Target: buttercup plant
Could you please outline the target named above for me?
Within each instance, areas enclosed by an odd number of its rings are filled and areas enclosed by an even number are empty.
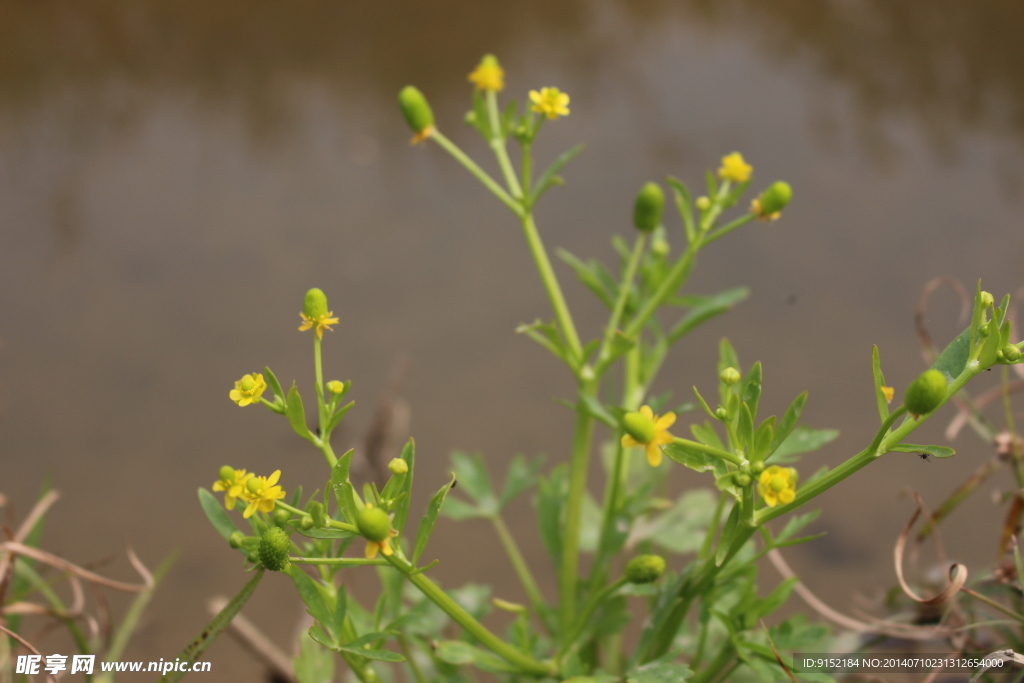
[[[214,528],[242,555],[255,577],[214,621],[209,633],[228,623],[267,570],[286,572],[315,621],[308,636],[340,657],[362,683],[391,680],[382,667],[405,666],[407,681],[464,681],[463,666],[496,673],[508,680],[656,683],[685,680],[720,681],[742,666],[766,682],[785,678],[776,655],[822,647],[828,632],[798,616],[766,628],[761,621],[786,601],[796,580],[785,580],[764,597],[758,595],[757,560],[771,550],[808,541],[797,534],[816,514],[793,515],[781,530],[769,530],[772,520],[801,509],[820,494],[890,451],[953,454],[948,448],[907,444],[904,440],[973,377],[993,365],[1021,362],[1020,343],[1009,342],[1008,297],[999,304],[978,286],[972,323],[905,392],[905,403],[890,411],[895,389],[885,385],[877,348],[872,353],[873,383],[881,426],[863,449],[837,467],[800,480],[794,462],[835,438],[836,432],[798,426],[807,393],[797,396],[782,417],[757,418],[763,378],[760,362],[743,369],[730,342],[721,341],[717,406],[693,389],[706,418],[682,430],[676,416],[691,406],[668,409],[668,398],[649,395],[669,350],[691,331],[746,298],[744,287],[706,296],[681,293],[701,251],[753,220],[777,220],[793,197],[788,183],[775,181],[730,220],[725,219],[753,181],[754,169],[737,151],[724,156],[717,174],[707,173],[706,194],[695,200],[681,180],[666,180],[681,220],[685,248],[674,254],[664,216],[665,192],[656,182],[643,185],[633,206],[633,243],[616,236],[617,274],[597,261],[585,262],[563,250],[557,254],[609,311],[607,323],[590,339],[581,338],[532,211],[581,147],[574,147],[536,175],[532,146],[546,121],[554,125],[570,114],[569,95],[551,86],[530,90],[526,105],[497,103],[506,81],[498,59],[488,54],[469,75],[473,104],[466,118],[494,154],[499,175],[494,177],[443,134],[423,93],[408,85],[397,99],[417,143],[437,143],[518,219],[554,317],[517,328],[556,357],[576,381],[576,395],[566,403],[575,420],[570,456],[541,476],[541,462],[518,456],[510,461],[503,488],[493,488],[481,457],[452,455],[461,497],[449,496],[456,479],[447,480],[430,500],[414,534],[408,526],[416,451],[411,440],[388,468],[390,477],[382,487],[350,478],[353,450],[336,457],[330,437],[352,402],[342,404],[350,383],[324,379],[321,349],[325,331],[337,324],[323,291],[311,288],[303,301],[301,331],[312,330],[317,430],[309,429],[303,399],[294,385],[286,393],[270,368],[243,376],[229,397],[241,406],[258,403],[287,419],[293,430],[321,453],[330,472],[321,493],[282,490],[280,470],[266,477],[225,465],[212,489],[224,493],[223,503],[203,488],[199,499]],[[479,588],[445,592],[429,576],[426,548],[442,511],[454,519],[490,519],[522,585],[527,605],[495,598],[493,606],[516,615],[504,638],[481,623],[490,606]],[[502,519],[502,510],[515,498],[533,487],[540,532],[558,578],[558,596],[545,596]],[[375,566],[382,594],[366,606],[336,580],[340,567]],[[658,497],[675,463],[708,474],[715,491],[689,491],[673,502]],[[598,423],[606,429],[608,460],[603,498],[594,502],[586,487]],[[305,648],[295,665],[302,683],[330,679],[323,651]],[[647,610],[636,642],[623,636],[631,616],[628,597],[644,599]],[[241,501],[250,529],[244,534],[229,513]],[[604,384],[611,372],[621,373],[621,392],[614,397]],[[197,657],[211,637],[182,654]],[[581,553],[593,554],[587,571],[581,571]],[[508,151],[511,143],[518,150],[518,169]],[[360,536],[366,549],[348,551]],[[822,674],[805,674],[806,680],[829,680]]]

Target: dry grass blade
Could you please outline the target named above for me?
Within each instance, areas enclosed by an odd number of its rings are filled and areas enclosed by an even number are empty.
[[[21,543],[53,504],[59,499],[60,495],[56,490],[51,490],[42,496],[33,507],[29,514],[12,537],[13,542]],[[2,554],[0,558],[0,604],[2,604],[10,574],[12,560],[10,554]],[[6,506],[6,498],[3,498],[4,503]]]
[[[85,569],[45,551],[12,541],[0,544],[0,550],[28,557],[65,571],[70,572],[87,581],[125,592],[139,592],[147,589],[147,584],[131,584],[109,579]]]
[[[775,646],[768,629],[762,619],[760,622],[777,663],[783,670],[789,680],[793,683],[799,683],[793,674],[783,661],[780,654]]]
[[[0,630],[19,642],[19,643],[33,654],[38,656],[42,656],[40,652],[26,640],[17,634],[7,628],[2,624],[0,624]],[[55,676],[51,674],[47,674],[47,678],[49,681],[56,682],[57,680]]]
[[[1004,392],[1017,393],[1024,391],[1024,380],[1015,380],[1010,382],[1005,390],[1001,384],[986,391],[973,400],[973,410],[978,411],[993,401],[1002,399]],[[945,431],[946,438],[952,440],[956,438],[963,427],[971,421],[974,415],[969,408],[958,404],[958,413],[950,422]],[[1021,365],[1013,365],[1015,369]]]
[[[922,526],[916,537],[916,541],[919,543],[926,539],[936,528],[938,524],[950,514],[975,490],[997,471],[1001,464],[998,458],[993,458],[981,466],[945,500]]]
[[[931,366],[937,357],[939,352],[932,342],[925,324],[925,318],[929,301],[933,293],[944,284],[950,286],[959,296],[961,304],[960,318],[962,323],[966,321],[970,313],[972,300],[963,286],[958,280],[948,277],[938,277],[928,281],[923,290],[915,314],[915,326],[926,365]]]
[[[912,528],[924,510],[923,502],[918,494],[914,493],[916,509],[898,538],[894,548],[894,557],[896,574],[900,585],[905,594],[913,600],[924,605],[940,605],[949,601],[966,584],[968,573],[967,568],[959,563],[951,565],[949,575],[949,583],[946,588],[936,595],[930,598],[924,598],[919,596],[910,588],[905,579],[903,569],[903,556],[907,541]]]

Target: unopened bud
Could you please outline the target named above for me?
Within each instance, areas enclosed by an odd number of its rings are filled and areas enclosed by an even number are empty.
[[[649,232],[655,229],[661,223],[664,205],[664,194],[660,186],[653,182],[647,182],[637,195],[634,206],[633,220],[636,228],[643,232]]]
[[[741,376],[738,370],[732,367],[727,367],[720,372],[719,377],[720,380],[727,385],[733,385],[740,381]]]
[[[399,92],[399,103],[403,114],[409,126],[417,136],[421,136],[434,126],[434,117],[430,106],[422,92],[413,86],[407,86]]]
[[[389,470],[392,474],[397,475],[406,474],[409,469],[408,464],[403,458],[394,458],[389,462],[388,467]]]

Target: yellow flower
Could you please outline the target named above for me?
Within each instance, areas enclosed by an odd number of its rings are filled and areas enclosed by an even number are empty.
[[[720,179],[734,181],[740,183],[745,182],[750,179],[753,168],[745,162],[741,154],[736,151],[722,158],[722,166],[719,168],[718,173]]]
[[[393,550],[389,545],[390,537],[388,537],[379,542],[368,540],[367,541],[365,552],[365,557],[368,559],[375,559],[379,552],[385,556],[390,556],[393,554]],[[393,532],[392,535],[397,535],[397,532]]]
[[[758,486],[758,493],[769,507],[774,507],[780,503],[789,504],[794,500],[798,475],[795,469],[773,465],[764,470],[759,477]]]
[[[641,446],[645,448],[647,461],[653,468],[660,465],[662,458],[661,446],[671,443],[676,438],[667,431],[674,423],[676,419],[675,413],[669,412],[660,417],[654,415],[652,409],[645,405],[637,413],[627,413],[623,420],[623,426],[627,433],[622,436],[621,443],[622,447],[627,448]]]
[[[468,80],[481,90],[499,92],[504,88],[504,73],[497,60],[493,55],[488,54],[484,56],[475,70],[468,76]]]
[[[326,314],[315,317],[308,316],[303,312],[299,312],[303,322],[297,330],[303,331],[315,328],[315,333],[318,339],[322,339],[322,334],[324,329],[333,331],[330,325],[339,323],[339,319],[335,317],[330,317],[334,314],[329,311]]]
[[[230,399],[243,407],[259,401],[263,393],[266,391],[267,385],[262,375],[258,373],[246,374],[239,380],[235,382],[235,388],[229,392]]]
[[[213,491],[225,491],[225,507],[228,511],[234,509],[237,498],[242,497],[247,481],[254,476],[243,469],[237,470],[229,466],[225,466],[220,469],[219,473],[220,479],[212,485]]]
[[[570,99],[568,95],[553,87],[544,87],[540,91],[532,90],[529,94],[530,100],[533,102],[532,111],[543,114],[549,119],[555,119],[560,116],[568,116],[570,112],[568,106]]]
[[[241,496],[248,504],[243,514],[246,519],[252,516],[257,510],[268,513],[274,510],[277,500],[285,497],[285,492],[276,484],[280,477],[282,471],[276,470],[268,477],[261,476],[248,479]]]

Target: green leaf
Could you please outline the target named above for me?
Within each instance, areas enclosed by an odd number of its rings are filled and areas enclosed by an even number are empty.
[[[551,558],[554,567],[557,573],[561,561],[562,543],[562,508],[567,492],[566,465],[560,465],[552,469],[548,477],[541,477],[538,482],[537,509],[537,515],[542,540]]]
[[[669,176],[667,179],[668,184],[672,187],[677,207],[683,222],[688,241],[692,242],[696,234],[696,227],[694,223],[692,208],[693,203],[689,192],[686,186],[681,181],[674,177]]]
[[[740,504],[734,504],[732,509],[719,539],[715,557],[715,565],[721,567],[727,555],[739,524]]]
[[[754,607],[747,615],[747,623],[753,625],[760,619],[774,612],[786,602],[799,580],[799,577],[791,577],[781,582],[772,592],[769,596],[756,602]]]
[[[295,531],[301,535],[309,538],[320,539],[333,539],[348,538],[356,535],[351,532],[339,529],[333,528],[320,529],[315,527],[307,530],[296,526]]]
[[[476,518],[489,518],[491,514],[483,510],[477,505],[472,504],[453,496],[452,499],[447,501],[443,509],[442,514],[446,517],[458,521]]]
[[[401,457],[409,467],[399,494],[399,502],[396,508],[392,525],[394,529],[403,535],[410,508],[415,459],[415,442],[411,437],[402,449]]]
[[[635,670],[627,675],[627,683],[677,683],[691,677],[693,673],[689,668],[681,664],[666,662],[653,662]]]
[[[492,488],[483,458],[480,454],[469,455],[455,450],[450,456],[453,468],[460,485],[460,490],[474,500],[483,511],[497,512],[498,503]]]
[[[529,459],[521,454],[517,454],[510,461],[503,488],[500,498],[500,508],[503,508],[519,495],[536,485],[539,471],[544,462],[544,456],[539,456]]]
[[[694,385],[693,390],[700,404],[710,418],[718,420],[715,414],[711,409],[709,405],[699,392],[696,386]]]
[[[321,646],[307,635],[299,640],[299,653],[293,660],[293,667],[298,683],[328,683],[334,679],[334,658],[330,651]]]
[[[754,462],[763,462],[769,453],[774,434],[775,417],[771,416],[763,421],[759,426],[754,434],[750,451],[747,458]]]
[[[518,669],[491,653],[483,650],[463,641],[448,640],[436,643],[435,655],[444,662],[458,666],[471,664],[484,671],[495,673],[518,673]]]
[[[747,375],[743,387],[741,398],[743,402],[747,405],[750,411],[752,420],[756,418],[762,382],[762,369],[760,361],[754,363]]]
[[[421,519],[417,532],[412,559],[412,566],[416,566],[420,557],[425,549],[431,535],[442,506],[446,497],[456,480],[453,473],[452,479],[441,488],[431,499],[427,512]]]
[[[351,524],[355,524],[358,507],[355,496],[355,492],[351,482],[345,481],[340,484],[334,484],[333,487],[337,504],[346,522]]]
[[[969,326],[955,338],[942,352],[931,367],[942,371],[946,376],[948,381],[952,381],[962,373],[968,360],[970,349],[971,328]]]
[[[555,254],[574,270],[580,282],[593,292],[609,309],[613,309],[618,293],[617,286],[607,288],[607,282],[599,274],[597,261],[583,262],[565,249],[558,249]]]
[[[631,535],[634,543],[649,540],[668,551],[681,554],[695,552],[700,548],[712,519],[716,503],[716,498],[713,492],[706,488],[689,490],[679,497],[672,508],[657,516],[648,524],[638,524]]]
[[[930,445],[922,445],[901,443],[894,446],[890,447],[890,451],[896,452],[913,453],[923,453],[938,458],[945,458],[952,457],[955,453],[954,449],[946,447]]]
[[[387,650],[381,650],[357,648],[352,648],[345,646],[334,646],[333,649],[339,652],[358,656],[373,660],[387,662],[397,663],[404,662],[405,658],[401,655],[395,652]]]
[[[710,200],[714,201],[717,196],[717,182],[714,175],[711,170],[707,170],[705,174],[706,185],[708,194],[706,195]]]
[[[349,479],[351,464],[354,454],[354,449],[349,449],[338,459],[331,472],[331,483],[334,487],[350,480]]]
[[[796,461],[793,456],[807,452],[814,451],[836,439],[839,434],[838,430],[830,429],[821,429],[817,430],[805,427],[797,427],[779,446],[772,454],[770,458],[773,464],[780,464]]]
[[[207,625],[196,639],[186,646],[177,659],[191,663],[197,661],[227,627],[255,591],[266,571],[261,567],[254,576]],[[160,683],[176,683],[188,672],[179,670],[164,675],[159,679]]]
[[[878,346],[874,345],[872,348],[872,370],[875,392],[877,406],[881,423],[884,423],[888,419],[889,415],[888,403],[882,391],[882,387],[885,386],[885,382],[880,363],[880,356]]]
[[[673,343],[700,325],[730,310],[736,304],[746,299],[750,293],[749,287],[738,287],[707,297],[700,297],[698,302],[693,303],[688,313],[674,325],[667,335],[669,342]]]
[[[310,431],[306,423],[302,399],[296,387],[292,386],[289,391],[287,400],[286,413],[288,419],[293,429],[298,435],[307,440],[316,443],[316,438]]]
[[[787,540],[792,537],[802,529],[815,520],[820,514],[822,510],[818,509],[810,512],[794,516],[789,519],[783,529],[775,538],[775,542],[782,542]]]
[[[736,430],[736,436],[739,442],[739,447],[746,452],[750,452],[753,441],[753,417],[750,409],[744,401],[740,406]]]
[[[691,425],[691,432],[698,441],[704,445],[713,447],[722,450],[727,450],[710,422],[706,421],[701,425],[695,424]]]
[[[715,471],[717,463],[719,459],[705,453],[678,443],[672,443],[663,447],[663,453],[672,460],[686,467],[699,472],[711,471]]]
[[[613,429],[619,430],[620,426],[619,421],[596,397],[581,391],[578,395],[583,408],[593,417]]]
[[[807,399],[807,392],[804,392],[797,396],[788,408],[783,417],[779,423],[772,441],[769,454],[773,453],[777,449],[781,443],[787,439],[796,427]]]
[[[355,401],[350,401],[350,402],[336,409],[332,416],[330,417],[326,431],[327,435],[331,434],[340,422],[346,413],[355,405]]]
[[[542,323],[539,319],[530,324],[521,324],[516,328],[515,333],[524,334],[538,343],[564,362],[569,363],[567,351],[563,343],[560,335],[556,327],[552,324],[548,324]]]
[[[555,180],[557,175],[566,164],[582,150],[584,146],[581,144],[572,148],[558,157],[544,172],[538,179],[534,185],[531,195],[530,201],[531,205],[536,203],[551,186],[560,182]]]
[[[298,566],[291,564],[284,570],[292,579],[302,600],[305,604],[310,615],[326,627],[330,627],[333,623],[334,610],[329,606],[327,598],[313,580]],[[338,633],[331,633],[333,637],[337,638]]]
[[[231,535],[239,530],[213,493],[203,488],[198,488],[198,494],[201,506],[207,517],[217,532],[226,540],[230,540]]]
[[[269,367],[265,367],[264,372],[268,386],[270,387],[275,398],[285,402],[285,395],[277,378]]]

